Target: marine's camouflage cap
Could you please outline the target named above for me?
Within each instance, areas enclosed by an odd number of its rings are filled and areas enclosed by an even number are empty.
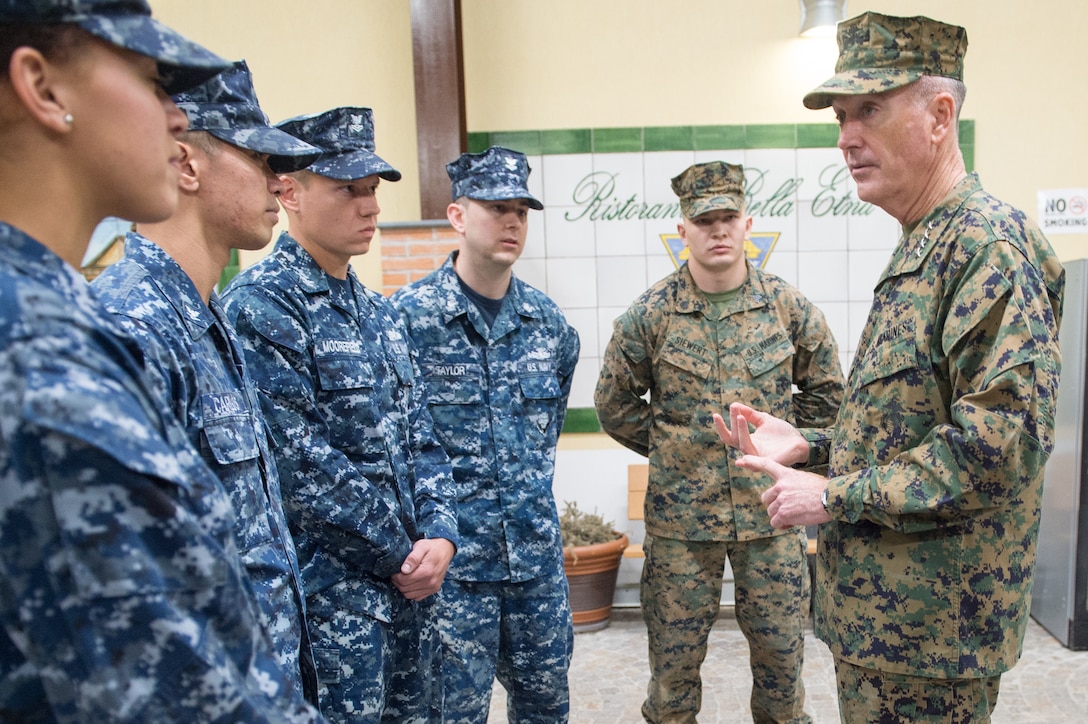
[[[319,159],[308,166],[307,170],[329,178],[340,180],[354,180],[376,175],[385,180],[396,181],[401,180],[401,173],[375,154],[373,114],[371,108],[353,107],[338,107],[322,113],[294,117],[276,124],[277,128],[318,148],[321,153]]]
[[[166,93],[176,93],[201,83],[229,66],[229,62],[151,18],[151,8],[145,0],[0,0],[0,23],[45,24],[73,24],[110,43],[156,60]]]
[[[947,24],[925,17],[898,17],[869,12],[838,24],[837,33],[840,52],[834,76],[804,97],[803,104],[812,110],[830,107],[834,95],[857,95],[879,93],[907,85],[924,76],[942,76],[962,81],[967,37],[965,28]]]
[[[719,210],[743,211],[745,200],[745,178],[742,166],[721,161],[714,161],[692,165],[671,180],[672,189],[680,199],[681,211],[685,218],[693,218],[710,211]]]
[[[287,173],[303,169],[319,157],[321,150],[272,126],[259,105],[252,82],[252,76],[246,63],[242,60],[198,86],[171,97],[188,118],[190,131],[204,131],[225,142],[244,149],[269,154],[268,165],[275,173]]]
[[[463,197],[479,200],[500,200],[525,199],[532,209],[543,210],[543,204],[531,195],[527,187],[527,180],[531,170],[526,157],[523,153],[497,146],[493,146],[481,153],[464,153],[454,161],[447,164],[446,169],[451,181],[452,200]]]

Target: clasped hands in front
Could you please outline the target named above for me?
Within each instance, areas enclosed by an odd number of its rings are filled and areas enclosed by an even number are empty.
[[[394,585],[407,600],[420,601],[436,593],[440,590],[450,563],[456,550],[452,542],[442,538],[427,539],[423,538],[414,542],[412,550],[402,564],[400,572],[391,576]]]
[[[827,522],[830,518],[822,503],[823,494],[827,486],[827,479],[823,476],[796,469],[790,466],[807,462],[809,458],[809,445],[797,429],[787,422],[739,403],[732,403],[729,408],[729,423],[718,413],[713,414],[714,425],[722,441],[744,454],[736,460],[737,467],[769,475],[774,482],[760,497],[775,528],[786,528],[798,525],[812,525]]]

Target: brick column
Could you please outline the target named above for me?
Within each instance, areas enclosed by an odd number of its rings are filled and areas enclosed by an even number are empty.
[[[456,233],[446,220],[437,221],[399,222],[379,225],[381,236],[381,261],[383,284],[382,293],[388,296],[410,282],[423,278],[442,265],[451,251],[457,248],[458,239]]]

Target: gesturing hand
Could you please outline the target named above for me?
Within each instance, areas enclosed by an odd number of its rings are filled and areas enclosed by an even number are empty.
[[[728,426],[720,414],[714,413],[713,420],[720,439],[725,443],[747,455],[757,455],[787,466],[807,462],[809,445],[802,435],[789,423],[766,413],[760,412],[741,403],[732,403],[729,409],[730,420]],[[749,422],[756,430],[750,433],[748,427]]]
[[[827,487],[827,479],[819,475],[790,468],[763,457],[744,455],[736,461],[737,466],[747,470],[761,472],[771,477],[775,483],[761,494],[761,500],[768,513],[772,526],[782,529],[798,525],[814,525],[828,522],[830,518],[822,503],[823,492]]]

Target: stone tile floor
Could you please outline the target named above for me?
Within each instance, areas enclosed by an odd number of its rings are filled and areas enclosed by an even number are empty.
[[[571,687],[571,724],[638,724],[648,676],[645,631],[638,609],[615,609],[610,625],[601,631],[577,634],[570,675]],[[993,724],[1053,724],[1088,721],[1088,651],[1070,651],[1032,619],[1026,637],[1023,657],[1015,668],[1003,676],[999,701],[992,720]],[[752,721],[748,701],[750,685],[747,644],[736,624],[731,608],[724,608],[711,634],[708,656],[702,668],[704,688],[700,721],[706,724],[726,724]],[[806,638],[804,677],[807,694],[806,709],[816,724],[832,724],[839,721],[831,656],[825,645],[814,637],[810,628]],[[504,690],[496,683],[488,724],[506,723]]]

